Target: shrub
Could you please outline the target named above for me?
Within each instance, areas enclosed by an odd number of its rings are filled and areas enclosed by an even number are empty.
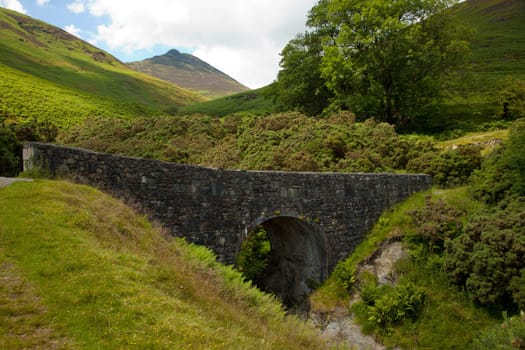
[[[525,81],[516,79],[509,77],[500,82],[500,87],[496,94],[497,104],[501,106],[502,110],[502,117],[506,119],[521,117],[525,117]]]
[[[268,259],[271,251],[270,241],[266,232],[262,226],[259,226],[248,238],[244,240],[241,246],[241,250],[237,258],[237,268],[244,276],[248,280],[253,281],[265,270],[269,263]]]
[[[473,217],[466,226],[464,233],[446,244],[446,254],[445,263],[446,269],[455,282],[466,287],[474,300],[480,304],[493,305],[502,305],[508,307],[517,306],[525,310],[525,305],[523,296],[525,292],[524,276],[525,264],[525,197],[514,197],[501,202],[499,207],[482,210]]]
[[[383,329],[387,328],[408,319],[416,318],[420,309],[424,302],[425,298],[425,293],[423,289],[414,285],[413,283],[405,279],[401,279],[398,285],[394,287],[388,286],[379,286],[375,283],[370,281],[363,286],[361,290],[361,300],[354,310],[366,314],[367,322]]]
[[[488,203],[497,203],[502,200],[508,195],[514,194],[525,195],[525,151],[525,120],[518,120],[512,126],[508,141],[484,161],[480,170],[475,171],[471,179],[471,186],[476,197],[481,200]]]
[[[465,213],[453,207],[447,205],[442,199],[438,199],[436,202],[432,202],[430,194],[425,197],[425,206],[407,213],[413,218],[415,230],[414,235],[417,239],[420,239],[429,244],[432,250],[436,249],[442,250],[446,241],[454,238],[460,234],[463,226],[462,219]]]
[[[389,292],[384,294],[376,300],[374,305],[369,308],[369,319],[381,326],[394,324],[403,320],[416,317],[420,307],[423,305],[425,298],[425,294],[422,288],[418,288],[413,284],[409,282],[402,282]]]
[[[10,129],[4,126],[0,125],[0,176],[14,176],[18,173],[20,160],[19,151],[20,145],[16,136]]]
[[[342,288],[348,291],[350,291],[357,280],[355,274],[355,267],[347,260],[338,264],[337,264],[334,270],[333,275],[336,279]]]
[[[426,152],[418,157],[408,161],[407,168],[409,172],[423,173],[431,175],[435,184],[444,187],[452,187],[465,184],[472,173],[481,166],[482,157],[481,156],[481,148],[474,145],[467,145],[439,152],[435,151]]]

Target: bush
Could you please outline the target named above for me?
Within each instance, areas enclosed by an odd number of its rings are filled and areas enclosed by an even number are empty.
[[[251,234],[248,238],[244,240],[241,246],[241,250],[237,258],[237,268],[244,276],[248,281],[255,281],[258,276],[267,268],[269,261],[268,261],[271,250],[270,242],[267,234],[263,227],[259,226],[254,233]]]
[[[496,151],[483,162],[481,169],[475,172],[471,179],[471,184],[474,193],[477,198],[487,203],[495,204],[502,200],[508,195],[517,194],[523,196],[525,195],[525,151],[525,120],[518,120],[512,125],[509,139],[505,145]]]
[[[425,299],[425,293],[423,289],[416,286],[407,280],[401,279],[399,283],[396,287],[386,286],[378,286],[374,283],[368,283],[362,288],[361,293],[362,299],[356,309],[366,312],[367,317],[367,321],[383,329],[408,319],[412,319],[416,318]]]
[[[20,158],[19,152],[20,148],[20,144],[14,133],[8,128],[4,126],[0,125],[0,176],[14,176],[18,175]]]
[[[473,217],[466,226],[463,234],[446,244],[446,250],[445,267],[449,274],[458,284],[466,286],[473,299],[480,304],[509,307],[517,307],[525,309],[524,297],[525,289],[524,277],[525,271],[525,197],[514,197],[501,202],[499,207],[482,210]]]
[[[511,77],[508,77],[500,83],[500,87],[496,94],[497,104],[501,106],[502,110],[502,117],[505,119],[510,119],[520,117],[525,117],[525,81],[515,79]]]
[[[347,260],[338,264],[337,264],[334,270],[333,275],[341,286],[343,288],[348,291],[350,291],[357,280],[355,274],[355,268],[351,265],[350,261]]]
[[[449,206],[441,199],[433,203],[430,195],[425,197],[425,205],[421,208],[408,212],[414,222],[415,231],[414,234],[415,238],[419,239],[430,245],[431,251],[437,248],[440,252],[444,247],[445,241],[452,239],[459,235],[462,231],[463,225],[462,219],[465,213],[453,207]]]
[[[461,185],[467,183],[467,180],[476,169],[480,168],[482,160],[481,151],[481,147],[473,145],[465,145],[457,148],[438,152],[436,150],[424,153],[418,157],[408,161],[407,167],[407,171],[417,173],[423,173],[431,175],[435,184],[444,187],[452,187]]]

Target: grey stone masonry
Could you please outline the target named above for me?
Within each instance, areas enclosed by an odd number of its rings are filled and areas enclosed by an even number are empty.
[[[233,263],[241,243],[252,229],[269,221],[281,218],[292,218],[299,221],[290,225],[296,227],[311,226],[318,236],[312,243],[323,245],[321,253],[314,256],[323,256],[323,275],[331,271],[337,262],[349,255],[385,210],[416,192],[431,188],[431,176],[418,174],[314,173],[298,172],[244,171],[216,169],[99,153],[77,148],[70,148],[49,144],[30,142],[24,146],[24,167],[29,169],[37,165],[44,167],[51,172],[100,189],[137,206],[169,230],[175,236],[185,237],[188,241],[207,246],[214,251],[222,262]],[[286,230],[286,221],[274,223],[273,227]],[[280,243],[293,245],[301,242]],[[298,233],[289,237],[302,237]]]

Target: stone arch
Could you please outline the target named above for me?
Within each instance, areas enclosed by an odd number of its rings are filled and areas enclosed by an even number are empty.
[[[305,302],[309,294],[328,277],[328,270],[330,255],[329,246],[325,235],[317,224],[293,215],[278,215],[269,217],[262,217],[258,219],[247,228],[247,236],[259,226],[263,227],[267,232],[271,247],[271,251],[269,259],[269,266],[253,281],[260,289],[273,294],[280,298],[284,304],[290,307],[307,307]]]

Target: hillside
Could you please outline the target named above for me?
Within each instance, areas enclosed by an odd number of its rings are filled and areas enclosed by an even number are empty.
[[[50,121],[62,127],[78,123],[88,116],[96,115],[110,117],[122,116],[126,117],[159,115],[175,110],[180,106],[203,100],[200,96],[161,80],[133,70],[109,54],[85,42],[54,26],[7,9],[0,8],[0,73],[2,77],[0,84],[0,115],[15,119],[37,118]]]
[[[173,49],[162,55],[140,61],[128,63],[128,66],[136,70],[156,77],[182,87],[196,92],[211,99],[249,90],[247,87],[241,84],[229,76],[191,54],[181,53]]]
[[[485,123],[493,122],[498,119],[502,109],[496,98],[497,93],[505,84],[504,80],[508,77],[525,80],[525,10],[525,2],[518,0],[469,0],[459,4],[450,10],[452,16],[471,31],[471,69],[467,73],[461,72],[459,79],[459,86],[450,87],[448,103],[443,115],[435,115],[420,121],[421,125],[414,127],[415,131],[445,132],[466,129],[470,131],[478,130]],[[203,113],[214,116],[221,116],[233,113],[243,112],[263,114],[275,111],[277,107],[268,93],[272,88],[268,86],[253,92],[248,97],[243,93],[226,98],[199,103],[181,108],[180,113]]]
[[[518,0],[469,0],[458,5],[454,13],[459,22],[465,23],[474,29],[471,45],[473,70],[480,79],[494,83],[508,76],[516,78],[525,79],[525,35],[525,2]]]
[[[143,217],[138,215],[118,201],[91,188],[63,182],[37,181],[14,184],[0,190],[0,306],[0,349],[54,348],[69,349],[321,349],[326,347],[318,337],[315,330],[292,317],[286,317],[280,305],[272,298],[249,286],[232,268],[217,264],[210,251],[178,240],[168,240]]]
[[[268,92],[271,86],[267,86],[259,89],[242,92],[228,96],[218,98],[208,101],[200,102],[182,107],[178,110],[178,114],[182,115],[187,114],[203,114],[216,117],[220,117],[242,112],[257,115],[266,115],[271,113],[277,111],[277,107],[271,96],[269,96]]]

